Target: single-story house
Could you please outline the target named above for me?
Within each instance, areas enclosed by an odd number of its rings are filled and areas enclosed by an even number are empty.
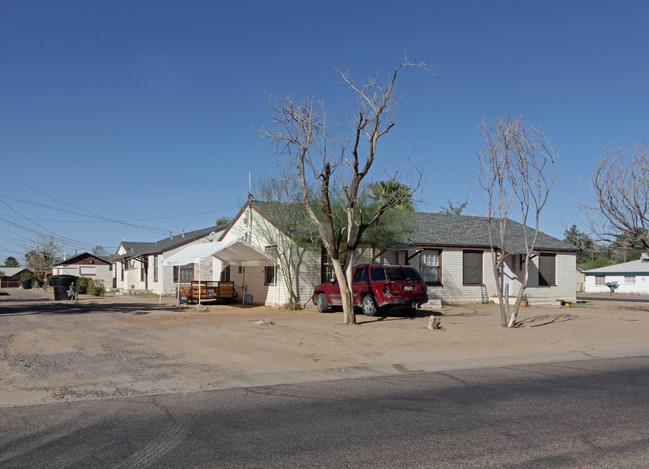
[[[13,288],[20,287],[21,275],[25,272],[29,272],[29,269],[23,266],[19,266],[17,267],[0,267],[0,271],[5,275],[2,277],[0,277],[0,288]]]
[[[163,266],[163,261],[185,247],[192,244],[208,243],[217,240],[225,228],[225,225],[205,228],[177,235],[173,235],[155,242],[140,242],[122,241],[113,260],[113,278],[109,286],[124,293],[147,292],[158,294],[175,294],[177,281],[188,282],[199,278],[199,270],[203,279],[210,279],[220,276],[220,271],[213,273],[211,259],[206,260],[199,265],[175,266]]]
[[[85,277],[103,281],[104,285],[108,288],[112,287],[113,277],[113,266],[110,260],[85,252],[59,261],[52,266],[52,275],[73,275],[79,277]]]
[[[641,259],[590,270],[582,272],[585,276],[584,291],[589,293],[606,292],[610,292],[610,288],[607,284],[616,284],[619,286],[614,291],[618,293],[626,293],[649,294],[649,255],[643,254]]]
[[[365,246],[357,263],[370,262],[411,265],[417,268],[427,283],[429,296],[447,304],[486,302],[496,291],[492,268],[487,219],[483,217],[430,213],[409,212],[401,224],[401,240],[386,246]],[[293,291],[293,300],[306,305],[315,285],[333,278],[331,264],[317,237],[304,241],[310,230],[304,230],[304,209],[296,205],[273,202],[249,201],[223,233],[221,240],[242,239],[279,260],[275,267],[251,267],[246,273],[247,293],[252,295],[255,303],[270,305],[282,305],[288,303]],[[529,269],[530,277],[526,291],[529,301],[533,304],[575,301],[576,248],[545,233],[539,233]],[[510,292],[517,293],[524,271],[525,247],[522,224],[509,220],[506,243],[507,256],[503,273],[504,284],[510,284]],[[230,273],[231,279],[238,283],[242,275],[242,267]],[[215,263],[212,270],[217,273],[226,267]],[[299,237],[303,238],[301,243],[294,242]]]

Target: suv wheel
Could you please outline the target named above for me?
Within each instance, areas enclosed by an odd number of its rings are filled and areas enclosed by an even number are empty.
[[[361,305],[363,313],[367,316],[373,316],[378,312],[378,307],[372,295],[367,295],[362,299],[362,303]]]
[[[324,293],[320,293],[317,298],[317,302],[316,306],[319,313],[323,313],[327,311],[329,307]]]

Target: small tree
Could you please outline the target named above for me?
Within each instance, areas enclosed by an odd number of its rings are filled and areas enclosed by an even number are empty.
[[[487,213],[493,272],[501,311],[501,326],[506,327],[515,327],[520,303],[529,279],[529,265],[539,232],[539,217],[555,178],[555,157],[553,149],[542,131],[522,122],[520,117],[499,117],[492,125],[483,120],[480,125],[484,140],[484,147],[478,154],[480,166],[480,184],[487,194]],[[515,205],[518,205],[523,228],[523,240],[525,247],[524,260],[525,272],[517,295],[513,313],[510,310],[508,299],[509,293],[502,290],[505,261],[512,255],[508,250],[507,226]],[[533,228],[528,227],[527,222],[534,220]]]
[[[569,229],[564,230],[564,241],[579,249],[577,256],[577,263],[580,267],[590,261],[594,261],[595,253],[597,247],[593,240],[585,233],[578,229],[576,225],[572,225]]]
[[[37,245],[25,254],[27,268],[33,272],[37,277],[38,281],[42,283],[46,272],[52,269],[53,262],[59,253],[61,248],[60,244],[52,234],[39,233]]]
[[[397,100],[394,89],[399,75],[405,68],[419,68],[430,71],[428,65],[411,62],[406,60],[393,70],[385,86],[380,86],[376,77],[371,77],[361,84],[353,80],[349,70],[339,70],[339,75],[356,99],[355,116],[349,120],[347,129],[331,124],[324,103],[309,99],[297,104],[291,96],[285,97],[282,104],[270,103],[272,126],[270,130],[262,130],[261,134],[275,145],[279,154],[285,155],[297,172],[301,188],[301,198],[309,218],[318,231],[321,241],[330,257],[341,292],[345,324],[356,324],[351,287],[352,273],[359,245],[366,230],[377,222],[386,211],[410,197],[419,184],[409,186],[411,190],[398,193],[381,203],[373,214],[365,217],[359,213],[358,204],[361,185],[374,164],[378,142],[395,126],[394,113]],[[338,230],[334,227],[332,200],[332,186],[341,188],[347,220],[346,226]],[[344,237],[344,250],[341,256],[337,240]],[[312,188],[318,195],[317,201],[311,200]],[[346,175],[340,174],[345,166],[348,170]]]
[[[15,257],[11,256],[10,256],[5,259],[4,267],[19,267],[20,264],[19,263]]]

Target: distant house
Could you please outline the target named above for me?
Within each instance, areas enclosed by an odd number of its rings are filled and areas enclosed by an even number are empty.
[[[212,260],[207,260],[198,265],[190,264],[186,266],[173,267],[162,265],[163,260],[169,257],[188,245],[198,243],[208,243],[218,238],[226,226],[212,226],[201,229],[168,237],[155,242],[139,242],[123,241],[118,248],[113,264],[113,276],[112,287],[124,293],[147,292],[158,294],[174,294],[177,282],[188,282],[199,278],[199,269],[203,279],[213,279]],[[221,272],[216,272],[217,278]]]
[[[108,289],[112,286],[113,278],[113,264],[107,259],[86,252],[57,262],[52,268],[52,275],[73,275],[79,277],[85,277],[104,281],[103,282]]]
[[[387,246],[365,246],[357,263],[370,262],[411,265],[417,268],[427,282],[429,297],[450,304],[486,302],[496,290],[492,269],[488,232],[488,219],[481,217],[416,212],[407,214],[402,225],[402,239]],[[221,237],[225,240],[240,238],[275,256],[281,255],[281,251],[300,230],[300,225],[304,223],[304,211],[295,205],[253,200],[245,205]],[[530,277],[526,293],[531,303],[555,303],[560,300],[575,301],[576,248],[546,234],[540,232],[529,268]],[[309,248],[302,253],[290,276],[293,290],[297,291],[302,303],[307,302],[314,286],[333,277],[332,266],[318,239],[314,238]],[[285,304],[288,299],[287,277],[276,269],[281,269],[281,263],[274,268],[260,267],[247,271],[249,292],[254,296],[255,302],[270,305]],[[510,285],[510,292],[517,292],[524,273],[525,244],[522,225],[510,220],[508,224],[505,267],[503,274],[504,284]]]
[[[618,293],[626,293],[649,294],[649,256],[644,253],[640,260],[632,261],[589,270],[582,272],[585,276],[584,288],[585,292],[593,293],[602,292],[610,292],[609,284],[615,283],[619,286],[614,291]]]
[[[23,266],[15,267],[0,267],[0,272],[4,273],[4,276],[0,278],[0,288],[15,288],[20,286],[21,275],[25,272],[30,272],[27,268]]]

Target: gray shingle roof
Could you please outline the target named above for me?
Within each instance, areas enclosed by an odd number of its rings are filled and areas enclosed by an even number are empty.
[[[383,246],[387,248],[405,248],[417,245],[471,247],[488,248],[490,244],[489,237],[489,223],[486,217],[445,214],[441,213],[409,212],[404,212],[403,227],[403,238],[402,243],[392,246]],[[305,209],[303,205],[272,202],[253,201],[253,206],[259,210],[270,220],[280,226],[276,221],[290,219],[297,226],[308,222]],[[512,220],[508,220],[507,225],[505,250],[515,254],[525,253],[523,225]],[[535,250],[562,251],[578,251],[575,247],[565,242],[539,231]],[[533,236],[533,230],[528,227],[528,237]],[[497,228],[497,221],[494,219],[492,227]],[[498,241],[495,236],[494,240],[498,246]]]
[[[408,235],[408,241],[421,245],[458,246],[465,247],[489,247],[489,220],[485,217],[432,213],[414,212],[407,217],[406,226],[406,231],[410,231]],[[508,220],[506,230],[505,251],[516,254],[525,252],[523,225],[512,220]],[[565,251],[578,251],[575,247],[565,242],[544,233],[539,232],[535,247],[538,250]],[[491,220],[495,244],[499,246],[497,232],[498,220]],[[528,239],[533,235],[533,229],[528,228]]]
[[[213,226],[165,238],[156,242],[140,242],[124,241],[120,244],[127,250],[127,254],[120,257],[120,259],[138,257],[145,255],[158,254],[173,249],[201,238],[208,235],[213,231],[217,232],[224,229],[227,225]]]

